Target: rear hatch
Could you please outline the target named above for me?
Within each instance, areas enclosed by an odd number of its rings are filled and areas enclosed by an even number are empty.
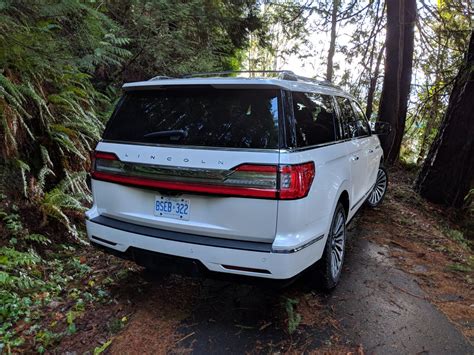
[[[150,90],[139,90],[127,91],[119,103],[94,154],[93,171],[93,185],[94,203],[101,215],[136,224],[181,232],[217,237],[271,243],[275,236],[277,213],[281,174],[279,164],[279,130],[281,118],[281,94],[279,89],[257,88],[250,89],[218,88],[203,85],[194,87],[164,86]]]

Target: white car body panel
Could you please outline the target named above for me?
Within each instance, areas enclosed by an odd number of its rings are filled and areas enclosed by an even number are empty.
[[[369,148],[369,143],[368,138],[362,138],[358,139],[354,139],[344,143],[347,148],[348,159],[351,171],[351,191],[350,195],[351,207],[361,202],[368,189],[367,185],[368,181],[367,176],[367,152]]]
[[[195,244],[178,242],[163,239],[151,238],[139,234],[129,233],[87,221],[86,222],[89,237],[96,235],[108,240],[113,240],[117,243],[115,246],[92,239],[96,243],[113,249],[122,252],[133,246],[142,249],[171,255],[199,260],[210,271],[230,273],[238,275],[253,276],[272,279],[288,279],[294,277],[314,263],[315,255],[321,253],[320,243],[315,243],[295,253],[268,253],[207,246]],[[223,265],[230,265],[240,267],[268,270],[269,274],[257,272],[224,269]]]
[[[93,180],[94,202],[98,207],[98,214],[139,224],[163,229],[226,238],[264,242],[272,243],[275,235],[278,202],[274,200],[262,199],[253,199],[251,204],[247,198],[210,196],[194,194],[182,194],[178,196],[191,200],[191,215],[188,221],[160,217],[153,215],[154,199],[158,192],[135,187],[127,187],[112,183]],[[195,149],[177,148],[108,143],[100,142],[95,150],[115,153],[122,161],[180,167],[218,169],[230,169],[243,163],[278,164],[279,155],[277,151],[250,151],[207,149]]]
[[[320,244],[324,246],[332,216],[334,211],[329,207],[337,197],[338,187],[345,181],[349,181],[351,176],[346,162],[347,158],[347,151],[345,143],[339,143],[312,149],[294,152],[282,152],[280,159],[280,164],[294,164],[298,162],[315,161],[315,177],[310,192],[306,198],[289,201],[279,201],[276,243],[278,240],[278,248],[282,249],[296,245],[300,246],[323,235]],[[323,249],[321,247],[319,255],[315,257],[320,258]]]

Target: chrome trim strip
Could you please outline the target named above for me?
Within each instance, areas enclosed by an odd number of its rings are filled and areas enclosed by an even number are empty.
[[[109,169],[106,165],[96,167],[96,171],[99,172],[110,173],[116,175],[135,177],[146,178],[157,180],[170,181],[177,181],[203,183],[210,182],[221,183],[233,172],[230,170],[212,169],[181,167],[175,167],[164,165],[147,164],[123,161],[113,161],[120,165],[120,171],[113,170],[113,167]]]
[[[357,137],[344,139],[326,143],[309,146],[293,148],[289,148],[280,150],[280,153],[288,153],[304,151],[318,148],[325,147],[338,144],[356,140],[365,138],[369,138],[371,136],[365,135],[367,136],[363,136]]]
[[[309,146],[292,148],[284,148],[280,149],[276,148],[243,148],[221,147],[196,146],[186,145],[178,145],[160,144],[148,143],[125,141],[115,141],[103,139],[99,142],[110,144],[122,144],[131,145],[146,146],[167,148],[188,149],[206,150],[227,151],[236,151],[240,152],[244,151],[249,152],[284,153],[288,153],[297,152],[319,148],[347,142],[364,138],[371,137],[367,135],[358,137],[344,139],[326,143]]]
[[[142,178],[158,181],[170,182],[191,183],[214,185],[224,184],[230,187],[267,188],[276,189],[278,176],[276,170],[273,175],[267,176],[262,173],[256,172],[252,172],[253,181],[250,183],[245,179],[239,176],[239,171],[233,168],[229,170],[225,169],[215,169],[182,167],[175,167],[164,165],[147,164],[113,160],[115,161],[104,160],[104,164],[100,165],[96,162],[96,172],[118,176]],[[93,175],[95,179],[101,180],[99,176]],[[106,164],[111,162],[111,166]],[[101,161],[100,157],[97,161]]]
[[[290,249],[280,250],[276,250],[272,248],[272,253],[285,254],[289,254],[294,253],[300,251],[321,240],[324,238],[325,234],[323,234],[302,245],[296,248]]]
[[[351,207],[350,211],[351,211],[361,202],[366,200],[363,199],[367,198],[367,197],[373,189],[375,185],[374,183],[371,188],[361,197],[363,198],[361,198]]]
[[[281,153],[290,153],[304,151],[318,148],[325,147],[342,143],[346,142],[346,140],[342,141],[335,141],[327,143],[320,144],[309,146],[293,148],[282,149],[280,152]]]

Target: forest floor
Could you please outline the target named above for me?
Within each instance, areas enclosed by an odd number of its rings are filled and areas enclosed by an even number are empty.
[[[450,220],[447,212],[420,199],[411,188],[413,174],[398,169],[392,171],[388,195],[380,207],[373,210],[364,208],[350,226],[348,247],[343,276],[337,289],[329,294],[315,290],[304,277],[283,290],[263,286],[172,275],[162,279],[156,278],[133,264],[103,254],[90,247],[83,247],[80,257],[81,262],[90,266],[89,276],[76,285],[76,291],[100,287],[102,298],[91,300],[70,315],[77,305],[77,297],[60,299],[50,303],[42,319],[51,334],[62,334],[43,346],[51,352],[102,353],[291,353],[355,353],[473,353],[474,329],[474,259],[471,242],[467,241]],[[28,329],[16,326],[26,340],[18,350],[34,349],[39,340],[28,338]]]

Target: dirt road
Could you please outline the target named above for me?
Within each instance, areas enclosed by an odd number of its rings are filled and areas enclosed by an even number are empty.
[[[254,353],[332,351],[386,354],[414,353],[447,354],[463,354],[474,353],[474,348],[455,326],[429,302],[428,297],[418,285],[415,278],[397,268],[389,256],[390,249],[369,241],[356,223],[351,229],[344,275],[338,288],[330,295],[312,290],[307,279],[303,279],[286,289],[278,291],[272,288],[212,280],[194,279],[174,276],[161,280],[151,279],[144,271],[138,271],[125,280],[117,302],[129,305],[124,307],[129,314],[127,324],[111,338],[110,346],[105,351],[112,353],[177,353],[190,352],[198,354],[221,353],[231,354]],[[77,340],[72,339],[61,345],[61,350],[75,350],[79,352],[99,346],[106,340],[96,336],[86,340],[78,334]],[[289,322],[296,330],[290,333]]]

